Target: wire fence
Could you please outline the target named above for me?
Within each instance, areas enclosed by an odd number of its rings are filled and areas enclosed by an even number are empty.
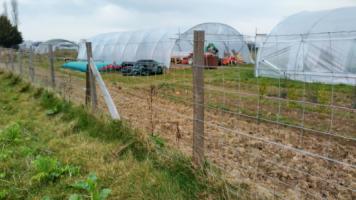
[[[208,163],[224,171],[231,184],[229,191],[232,199],[243,197],[250,199],[356,199],[356,193],[356,84],[337,84],[337,78],[346,78],[356,83],[356,77],[337,73],[325,73],[315,74],[300,70],[282,70],[278,76],[264,76],[258,69],[251,65],[230,63],[224,66],[213,65],[215,57],[200,52],[201,63],[196,62],[199,58],[194,56],[193,66],[175,62],[162,74],[153,72],[149,77],[145,72],[145,76],[123,75],[112,69],[100,72],[123,120],[155,137],[159,136],[165,139],[168,145],[174,146],[190,156],[194,152],[203,152]],[[0,68],[5,71],[10,71],[41,87],[51,88],[66,99],[80,105],[85,104],[86,78],[85,74],[60,68],[64,62],[71,59],[56,51],[52,54],[34,54],[32,50],[22,51],[0,49]],[[285,41],[274,40],[264,44],[276,48],[274,53],[283,55],[284,50],[280,51]],[[98,111],[107,114],[106,105],[101,91],[98,87]],[[197,75],[195,70],[201,68],[203,81],[196,81]],[[267,59],[256,61],[274,71],[271,66],[265,63]],[[196,115],[196,108],[203,108],[204,116]],[[206,46],[203,41],[193,39],[193,44],[203,42],[200,48]],[[321,77],[329,83],[321,83],[315,76]],[[203,130],[195,129],[203,124]],[[197,97],[199,90],[203,96]],[[307,59],[307,53],[305,58],[301,55],[300,59]],[[307,79],[299,80],[299,76]],[[197,139],[200,143],[193,144]],[[196,100],[203,97],[202,101]],[[202,131],[200,135],[195,134]]]

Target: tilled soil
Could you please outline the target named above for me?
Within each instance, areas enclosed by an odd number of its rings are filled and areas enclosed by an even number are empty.
[[[254,120],[249,120],[222,112],[206,110],[205,141],[206,155],[209,160],[228,173],[229,177],[232,181],[249,183],[251,188],[258,190],[254,197],[279,197],[283,199],[354,199],[356,195],[354,189],[356,185],[356,171],[354,167],[356,163],[356,147],[353,142],[349,142],[308,132],[265,123],[258,123]],[[116,86],[110,86],[110,90],[121,114],[137,127],[158,134],[188,155],[192,155],[192,107],[154,96],[151,104],[150,94],[143,90],[126,90]],[[177,123],[180,128],[177,132]],[[324,158],[334,159],[328,161]],[[343,163],[336,163],[338,161]]]
[[[354,142],[285,127],[240,117],[226,112],[206,109],[205,116],[205,151],[207,159],[226,172],[231,183],[246,184],[252,199],[278,198],[283,199],[356,199],[356,146]],[[108,87],[122,117],[130,122],[133,127],[143,130],[148,133],[152,132],[167,140],[170,145],[178,148],[187,155],[192,155],[192,120],[193,112],[191,106],[163,98],[142,89],[130,89],[107,83]],[[66,75],[57,76],[57,90],[65,97],[77,103],[84,102],[84,80]],[[48,77],[45,71],[38,69],[36,72],[37,78]],[[48,78],[43,78],[43,81],[37,80],[39,84],[48,85]],[[99,100],[101,109],[106,109],[102,96]]]

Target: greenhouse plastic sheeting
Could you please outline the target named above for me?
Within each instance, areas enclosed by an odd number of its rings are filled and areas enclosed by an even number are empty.
[[[214,43],[219,50],[219,55],[222,57],[224,53],[239,52],[247,63],[251,63],[248,47],[247,46],[242,35],[236,30],[228,25],[216,23],[206,23],[194,27],[181,33],[179,29],[159,29],[130,32],[123,32],[102,34],[89,39],[87,40],[92,43],[93,54],[94,60],[99,60],[119,64],[124,61],[135,62],[142,59],[152,59],[163,64],[168,68],[170,65],[171,57],[177,55],[188,55],[193,52],[193,30],[204,30],[205,32],[207,41],[205,45],[209,43]],[[78,58],[80,60],[86,60],[86,48],[83,40],[80,44]]]
[[[356,23],[356,7],[350,7],[326,11],[310,12],[303,12],[289,17],[274,28],[265,41],[259,52],[256,67],[256,76],[279,77],[283,77],[308,82],[320,82],[332,84],[345,84],[356,85]]]
[[[35,49],[35,53],[40,54],[45,54],[49,53],[49,44],[51,44],[53,48],[53,50],[69,50],[78,51],[78,45],[75,43],[67,40],[59,39],[52,39],[54,40],[49,40],[45,42],[39,44]]]
[[[252,59],[248,47],[244,38],[238,31],[231,27],[227,25],[218,23],[205,23],[196,26],[188,30],[182,34],[180,36],[177,40],[172,54],[173,56],[178,55],[188,55],[192,52],[193,48],[193,41],[194,31],[199,30],[205,31],[205,46],[212,44],[219,50],[218,54],[221,59],[227,55],[232,55],[238,53],[242,56],[243,60],[247,63],[251,63]]]

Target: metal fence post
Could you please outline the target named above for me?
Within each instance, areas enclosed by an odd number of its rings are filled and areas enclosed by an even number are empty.
[[[48,45],[49,53],[50,68],[51,84],[52,88],[54,89],[56,87],[55,76],[54,62],[54,58],[53,47],[51,44]]]
[[[95,110],[96,110],[97,106],[97,100],[96,87],[93,73],[89,65],[90,65],[90,59],[93,58],[92,51],[92,47],[91,42],[86,42],[87,56],[88,63],[86,73],[86,104],[87,106],[90,102],[91,103],[92,109]]]
[[[204,161],[204,51],[205,31],[194,31],[194,37],[193,72],[193,99],[194,103],[193,107],[193,163],[201,167]]]

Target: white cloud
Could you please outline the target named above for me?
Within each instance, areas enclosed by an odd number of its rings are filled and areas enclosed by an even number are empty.
[[[141,29],[159,27],[189,27],[204,22],[220,22],[228,24],[245,34],[254,34],[256,28],[261,32],[268,32],[282,19],[297,12],[308,10],[330,9],[339,7],[350,6],[356,6],[356,0],[272,0],[268,1],[264,0],[226,0],[222,1],[210,0],[95,0],[19,0],[20,6],[20,29],[23,33],[25,39],[40,40],[44,40],[52,38],[63,38],[77,40],[105,32]],[[5,0],[0,0],[1,4]]]

